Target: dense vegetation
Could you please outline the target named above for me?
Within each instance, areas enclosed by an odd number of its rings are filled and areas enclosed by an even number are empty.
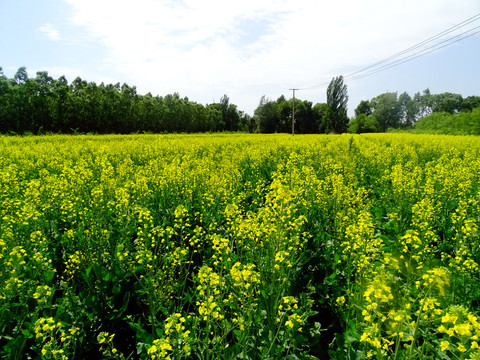
[[[433,113],[423,118],[419,119],[414,128],[414,132],[421,133],[452,134],[450,135],[480,135],[480,106],[470,111],[463,111],[458,113],[438,112]]]
[[[223,96],[220,102],[206,106],[193,102],[176,94],[164,96],[138,95],[135,88],[125,84],[99,84],[85,81],[78,77],[69,85],[64,76],[56,80],[49,76],[47,72],[38,72],[35,78],[29,78],[26,69],[22,66],[11,80],[0,74],[0,133],[18,133],[30,132],[35,134],[51,132],[70,133],[100,133],[180,132],[245,131],[249,131],[251,126],[249,116],[237,110],[237,106],[230,104],[228,96]]]
[[[326,359],[476,359],[480,357],[479,285],[480,145],[478,138],[397,134],[328,135],[145,135],[0,137],[0,357],[11,359]]]
[[[461,95],[451,93],[433,94],[427,89],[422,94],[416,93],[412,99],[407,93],[403,93],[399,96],[395,93],[388,93],[382,94],[369,101],[362,101],[355,110],[355,118],[350,119],[349,132],[353,133],[372,132],[384,131],[394,129],[412,130],[418,132],[452,134],[473,134],[480,135],[480,119],[478,110],[480,106],[480,96],[470,96],[463,99]]]
[[[116,84],[100,85],[77,78],[70,85],[63,76],[55,80],[45,72],[38,72],[35,78],[29,78],[26,69],[22,66],[11,80],[4,76],[0,67],[0,133],[103,133],[184,132],[209,132],[232,131],[270,133],[288,133],[292,132],[293,100],[281,96],[275,101],[262,97],[252,117],[241,111],[224,95],[217,104],[202,105],[181,97],[177,94],[163,96],[138,95],[134,86]],[[479,134],[479,114],[471,111],[480,106],[480,96],[470,96],[464,99],[461,95],[452,93],[430,94],[428,89],[411,97],[406,93],[384,93],[368,101],[362,101],[355,110],[355,117],[347,119],[347,88],[343,81],[343,76],[332,78],[327,90],[327,103],[316,103],[295,99],[295,133],[305,134],[322,133],[349,133],[383,132],[393,129],[409,130],[415,127],[422,132],[466,134]],[[432,114],[431,118],[416,125],[417,121]],[[436,115],[440,113],[447,113],[453,116]],[[460,113],[467,115],[455,116]]]

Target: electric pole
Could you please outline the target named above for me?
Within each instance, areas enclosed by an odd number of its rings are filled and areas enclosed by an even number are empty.
[[[294,131],[295,115],[295,91],[300,89],[291,88],[293,89],[288,89],[293,91],[293,96],[292,113],[292,136],[294,135]]]

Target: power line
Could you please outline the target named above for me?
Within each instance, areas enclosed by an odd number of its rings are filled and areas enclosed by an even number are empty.
[[[480,32],[479,31],[466,35],[464,35],[476,29],[480,28],[480,26],[469,29],[461,33],[415,53],[399,59],[392,62],[392,60],[430,43],[480,19],[480,13],[473,16],[451,27],[408,48],[394,54],[388,57],[366,67],[345,76],[344,77],[345,80],[355,80],[363,77],[368,76],[412,60],[453,44]],[[323,83],[307,87],[301,88],[298,90],[308,90],[326,86],[331,82],[329,81]]]
[[[344,78],[351,81],[359,79],[376,73],[399,65],[405,63],[443,48],[458,42],[474,35],[480,33],[480,30],[464,36],[458,39],[452,40],[463,35],[473,30],[480,28],[479,26],[463,33],[441,42],[435,45],[420,51],[401,59],[397,60],[392,63],[384,65],[378,68],[372,70],[368,72],[354,76],[352,75],[360,73],[358,72],[348,75]],[[445,45],[438,46],[442,44]]]
[[[352,76],[388,61],[405,54],[420,47],[438,39],[454,31],[471,23],[480,19],[480,14],[478,14],[462,22],[439,33],[408,48],[375,63],[351,74],[348,76]]]
[[[426,52],[426,50],[431,49],[431,47],[409,56],[387,65],[380,68],[374,69],[365,74],[360,74],[367,70],[376,67],[393,59],[409,52],[421,46],[429,43],[451,32],[480,19],[480,13],[470,18],[423,41],[391,56],[355,72],[344,77],[345,80],[354,80],[392,67],[411,60],[417,57],[422,56],[439,49],[459,41],[474,34],[464,37],[456,41],[454,41],[444,46],[439,47],[431,51]],[[460,36],[477,28],[470,29],[462,33],[440,43],[435,46],[451,40],[456,37]],[[309,89],[326,86],[329,82],[327,82],[320,84],[303,89]],[[413,55],[420,54],[417,56]]]

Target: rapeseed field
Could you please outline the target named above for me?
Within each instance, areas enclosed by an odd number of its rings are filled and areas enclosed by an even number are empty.
[[[480,219],[480,138],[474,137],[392,134],[334,135],[217,135],[147,135],[0,137],[0,357],[12,359],[480,359],[479,223]]]

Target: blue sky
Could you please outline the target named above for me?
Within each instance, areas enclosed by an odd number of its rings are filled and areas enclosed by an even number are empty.
[[[20,66],[26,66],[30,77],[35,77],[36,71],[47,70],[55,79],[64,74],[70,83],[78,76],[87,81],[135,84],[139,93],[162,95],[177,92],[193,101],[205,104],[217,101],[225,94],[242,110],[252,115],[263,95],[273,100],[282,95],[291,98],[290,88],[304,88],[330,81],[334,76],[352,73],[420,42],[480,13],[480,2],[476,0],[389,0],[341,0],[331,1],[307,0],[245,0],[241,1],[199,0],[0,0],[0,65],[8,77],[12,77]],[[480,33],[462,41],[395,67],[354,81],[347,81],[350,115],[361,100],[367,100],[387,91],[407,92],[411,95],[428,87],[432,93],[451,92],[467,95],[480,95],[480,71],[477,66],[480,55]],[[326,101],[326,86],[296,92],[297,97],[314,103]],[[480,19],[448,35],[449,37],[480,26]]]

